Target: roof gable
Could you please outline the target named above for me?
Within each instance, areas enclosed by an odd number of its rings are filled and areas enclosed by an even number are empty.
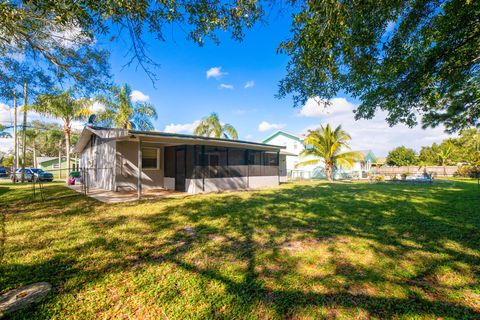
[[[275,137],[280,136],[284,136],[288,138],[292,139],[301,143],[304,143],[304,140],[299,136],[295,134],[280,130],[276,132],[261,142],[263,143],[267,143],[275,138]]]

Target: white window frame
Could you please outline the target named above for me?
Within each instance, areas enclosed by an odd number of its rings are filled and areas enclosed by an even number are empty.
[[[159,170],[161,169],[161,165],[160,156],[161,155],[160,148],[156,147],[142,147],[142,171],[144,170],[146,171]],[[145,149],[155,149],[156,151],[157,164],[155,168],[145,168],[143,164],[143,150]]]

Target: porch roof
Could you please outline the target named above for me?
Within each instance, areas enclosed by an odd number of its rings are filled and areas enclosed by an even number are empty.
[[[175,133],[170,133],[155,131],[127,130],[128,129],[114,129],[91,126],[86,126],[83,130],[78,141],[74,148],[74,152],[81,152],[85,147],[90,139],[90,135],[96,135],[103,138],[118,140],[137,140],[139,137],[142,141],[149,142],[156,142],[177,145],[185,144],[192,145],[196,144],[229,147],[239,147],[270,151],[279,151],[285,147],[281,146],[242,140],[234,140],[222,138],[217,138]]]

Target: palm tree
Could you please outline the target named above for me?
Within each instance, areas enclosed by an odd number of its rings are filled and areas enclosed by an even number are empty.
[[[308,156],[313,156],[317,159],[308,160],[298,163],[297,166],[314,165],[319,163],[323,159],[325,167],[325,172],[329,181],[333,181],[333,171],[337,166],[352,167],[356,160],[361,160],[363,156],[362,153],[350,151],[342,152],[342,150],[350,149],[348,142],[351,138],[349,134],[342,130],[341,126],[336,127],[333,131],[331,126],[328,124],[325,127],[320,125],[320,128],[315,130],[310,130],[304,141],[307,148],[302,151],[300,155],[303,157]]]
[[[98,100],[105,105],[105,110],[98,115],[98,120],[105,125],[111,127],[130,129],[135,128],[141,130],[154,130],[152,119],[157,119],[157,114],[155,109],[152,104],[145,102],[134,102],[131,97],[132,91],[130,87],[126,84],[121,87],[112,87],[112,96],[108,98],[104,97],[99,97]]]
[[[79,99],[75,99],[72,95],[72,90],[68,90],[63,92],[59,92],[52,94],[44,94],[37,97],[36,104],[31,107],[40,114],[62,120],[63,124],[63,131],[65,139],[65,152],[67,160],[67,170],[70,170],[70,139],[72,131],[72,122],[76,120],[84,120],[92,113],[90,108],[91,104],[90,100],[85,98]]]
[[[238,134],[236,130],[232,125],[228,124],[222,124],[220,121],[217,113],[212,113],[207,117],[202,119],[195,129],[194,132],[195,135],[210,137],[219,138],[223,136],[229,139],[238,140]]]
[[[35,129],[31,128],[26,130],[26,141],[27,145],[30,145],[33,157],[33,162],[35,169],[37,166],[37,141],[39,134],[39,132]]]
[[[11,137],[10,133],[9,133],[5,131],[7,129],[2,125],[0,123],[0,138],[9,138]]]
[[[437,154],[440,159],[441,163],[442,167],[443,165],[444,176],[446,176],[446,165],[447,161],[449,161],[453,151],[453,144],[447,142],[447,143],[441,145]]]

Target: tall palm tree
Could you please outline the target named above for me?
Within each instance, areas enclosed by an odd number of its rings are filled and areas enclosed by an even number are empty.
[[[212,113],[207,117],[203,118],[194,130],[194,134],[196,135],[209,137],[220,138],[223,136],[230,139],[237,140],[238,138],[238,134],[236,130],[232,125],[228,124],[222,124],[220,121],[217,113]]]
[[[5,130],[6,130],[5,126],[4,126],[0,124],[0,138],[9,138],[11,137],[10,133],[6,132]]]
[[[315,156],[316,159],[302,161],[296,165],[298,166],[313,165],[318,164],[322,159],[324,162],[326,175],[329,181],[333,181],[333,171],[337,166],[348,167],[352,167],[356,160],[361,160],[363,156],[362,153],[350,151],[341,152],[344,150],[350,149],[348,142],[352,137],[339,126],[334,129],[328,124],[325,126],[320,126],[320,128],[315,130],[310,130],[304,141],[307,147],[299,154],[303,157],[308,156]]]
[[[98,100],[105,105],[105,110],[98,115],[98,120],[105,125],[120,128],[130,129],[135,128],[141,130],[154,130],[152,119],[157,119],[157,114],[155,109],[152,104],[145,102],[134,102],[131,97],[132,91],[129,85],[125,84],[121,87],[113,87],[111,91],[112,95],[109,97],[99,97]]]
[[[79,99],[75,99],[72,95],[72,90],[68,90],[61,92],[57,92],[53,94],[44,94],[37,97],[36,102],[32,107],[37,112],[46,116],[62,120],[63,124],[63,131],[65,139],[65,152],[67,160],[67,170],[70,170],[70,141],[72,130],[72,122],[76,120],[85,120],[92,113],[90,108],[91,106],[91,101],[85,98]]]

